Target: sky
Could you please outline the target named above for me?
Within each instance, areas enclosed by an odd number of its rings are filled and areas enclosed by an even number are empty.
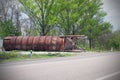
[[[105,16],[105,21],[106,21],[110,22],[113,26],[113,31],[114,31],[119,29],[120,31],[120,0],[103,0],[103,9],[107,14],[106,18]]]

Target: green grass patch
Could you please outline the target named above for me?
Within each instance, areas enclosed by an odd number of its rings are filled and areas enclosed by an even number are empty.
[[[19,54],[19,53],[15,51],[11,51],[9,52],[0,52],[0,62],[8,62],[15,61],[28,60],[40,59],[44,59],[47,58],[45,59],[50,58],[60,57],[73,56],[78,54],[70,54],[68,53],[62,54],[58,52],[56,53],[49,53],[49,52],[46,54],[32,54],[32,56],[29,54]]]

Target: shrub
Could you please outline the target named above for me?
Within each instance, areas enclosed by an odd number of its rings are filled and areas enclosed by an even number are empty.
[[[49,56],[53,56],[62,57],[65,56],[60,53],[53,53],[55,54],[51,53],[46,54]]]
[[[16,53],[12,52],[0,52],[0,58],[1,60],[4,59],[16,58],[18,55]]]

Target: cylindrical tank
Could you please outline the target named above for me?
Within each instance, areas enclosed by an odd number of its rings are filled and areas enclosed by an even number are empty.
[[[32,50],[39,51],[37,50],[42,51],[63,51],[65,49],[64,46],[65,42],[64,44],[65,39],[63,38],[58,37],[60,36],[13,36],[11,37],[5,37],[3,41],[3,46],[6,51],[15,50]]]
[[[11,48],[12,46],[8,44],[11,44],[11,38],[13,37],[5,37],[3,41],[3,46],[7,52],[8,51],[12,49]]]

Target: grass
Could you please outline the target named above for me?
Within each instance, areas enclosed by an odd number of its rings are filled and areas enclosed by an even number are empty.
[[[16,51],[12,51],[8,52],[0,52],[0,62],[10,62],[17,61],[28,60],[41,59],[53,58],[58,57],[60,57],[73,56],[77,54],[70,54],[68,53],[62,54],[58,52],[56,53],[49,53],[49,52],[46,54],[32,54],[32,56],[29,54],[20,54]]]

